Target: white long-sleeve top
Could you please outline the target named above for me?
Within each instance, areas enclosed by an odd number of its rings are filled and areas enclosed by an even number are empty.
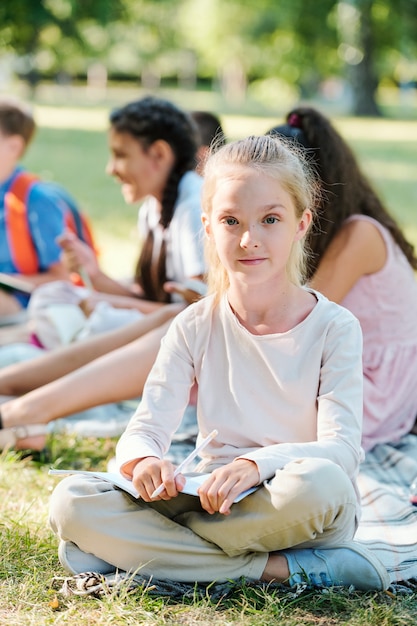
[[[163,228],[159,222],[161,216],[160,209],[160,204],[154,197],[148,197],[140,207],[138,217],[138,227],[141,239],[145,240],[149,231],[153,231],[154,241],[154,255],[158,258],[163,239],[166,243],[166,271],[167,279],[182,283],[191,277],[203,275],[206,270],[204,255],[204,232],[201,217],[201,192],[203,179],[193,171],[187,171],[180,180],[172,219],[167,229]],[[183,301],[182,297],[177,294],[172,294],[172,301]]]
[[[362,384],[362,336],[358,320],[346,309],[328,300],[318,292],[314,292],[318,303],[303,321],[287,332],[264,335],[253,335],[238,322],[225,295],[215,307],[211,295],[190,306],[175,318],[162,342],[160,351],[144,389],[142,400],[117,446],[117,460],[122,472],[124,464],[148,456],[162,457],[169,448],[172,436],[180,424],[194,379],[198,382],[197,415],[200,439],[216,428],[219,435],[203,450],[198,471],[208,471],[242,456],[257,463],[261,481],[270,478],[290,461],[307,457],[327,458],[339,465],[351,479],[356,491],[355,478],[362,455],[360,444],[361,434],[363,393]]]

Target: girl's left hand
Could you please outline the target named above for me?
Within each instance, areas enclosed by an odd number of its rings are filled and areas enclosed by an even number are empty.
[[[210,514],[217,512],[226,515],[230,515],[230,509],[236,497],[245,490],[250,488],[259,484],[259,472],[255,462],[245,459],[238,459],[213,471],[208,479],[200,486],[198,491],[202,507]]]
[[[201,279],[190,279],[183,284],[173,281],[169,281],[165,282],[163,287],[166,292],[171,294],[175,293],[180,295],[188,305],[200,299],[207,293],[207,286]]]

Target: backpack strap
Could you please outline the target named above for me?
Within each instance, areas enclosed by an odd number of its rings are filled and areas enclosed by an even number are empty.
[[[68,229],[78,236],[78,238],[87,244],[96,252],[96,247],[94,241],[90,224],[87,218],[69,197],[61,198],[64,203],[66,208],[65,215],[65,222]]]
[[[96,246],[92,231],[91,223],[85,214],[81,213],[80,217],[82,228],[83,240],[90,245],[90,246],[95,252],[97,257],[98,250],[97,246]]]
[[[17,270],[20,274],[27,275],[34,274],[39,271],[39,258],[31,235],[27,211],[28,197],[32,185],[41,180],[36,175],[23,171],[17,174],[5,196],[5,218],[7,238],[12,259]],[[63,206],[65,223],[68,228],[97,253],[92,234],[92,229],[85,215],[80,212],[71,199],[59,193]],[[74,278],[74,282],[83,283]]]
[[[92,249],[97,258],[98,253],[93,236],[90,224],[87,218],[80,210],[74,199],[65,190],[58,186],[56,186],[57,191],[61,201],[62,205],[65,209],[64,213],[65,225],[68,230],[72,232]],[[82,277],[78,273],[73,272],[70,277],[73,284],[80,286],[86,286]]]
[[[20,172],[13,181],[8,191],[5,195],[5,218],[7,238],[12,259],[16,268],[19,273],[28,275],[37,273],[39,268],[38,255],[32,239],[27,212],[27,200],[30,189],[34,183],[38,181],[38,177],[27,172]]]

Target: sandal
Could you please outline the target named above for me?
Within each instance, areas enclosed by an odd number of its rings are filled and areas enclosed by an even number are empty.
[[[30,425],[24,425],[8,428],[0,428],[0,450],[7,448],[14,448],[19,440],[47,435],[47,424],[32,424]]]
[[[103,574],[95,572],[85,572],[66,578],[62,579],[58,577],[54,577],[53,584],[62,581],[62,587],[58,590],[62,595],[67,596],[75,595],[78,596],[91,596],[97,598],[102,598],[107,595],[116,595],[122,592],[127,593],[131,593],[141,586],[146,590],[155,588],[144,578],[136,581],[135,577],[125,572],[116,572],[109,574]]]

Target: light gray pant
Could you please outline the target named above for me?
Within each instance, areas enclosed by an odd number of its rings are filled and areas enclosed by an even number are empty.
[[[351,482],[338,465],[323,459],[302,459],[290,463],[262,487],[240,502],[233,505],[229,516],[218,514],[210,515],[203,510],[197,497],[181,494],[172,500],[149,503],[133,499],[110,484],[95,478],[72,476],[65,479],[56,487],[51,497],[50,524],[60,540],[74,542],[83,552],[91,554],[121,570],[151,575],[157,578],[189,582],[222,581],[242,577],[258,580],[263,572],[270,552],[296,547],[331,547],[352,538],[356,529],[356,495]]]

